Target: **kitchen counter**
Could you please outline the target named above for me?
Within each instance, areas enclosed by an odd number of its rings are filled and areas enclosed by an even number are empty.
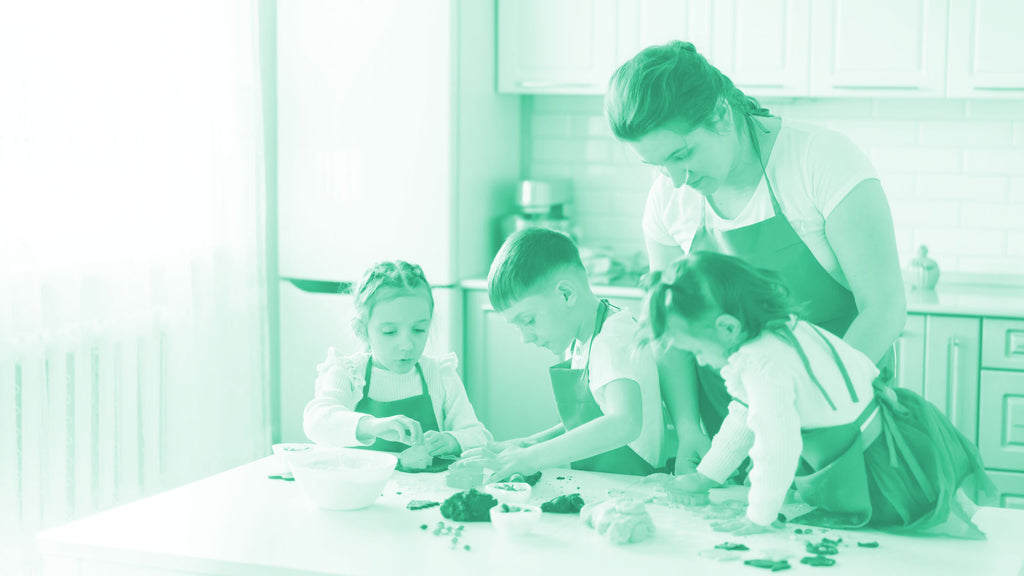
[[[1024,286],[1010,285],[958,283],[944,284],[940,283],[934,291],[907,290],[907,305],[909,313],[1018,318],[1024,318]],[[599,297],[643,298],[644,290],[634,286],[606,286],[594,285],[593,290]],[[486,279],[471,279],[462,282],[462,288],[472,290],[486,290]]]
[[[745,543],[751,551],[739,553],[745,559],[788,555],[792,573],[816,574],[818,569],[800,564],[806,540],[819,542],[824,532],[816,528],[812,536],[797,536],[791,527],[775,533],[744,537],[715,533],[697,512],[656,504],[647,505],[658,530],[652,539],[635,545],[612,546],[573,515],[544,514],[534,535],[504,539],[487,523],[467,524],[457,549],[449,547],[450,537],[432,535],[431,530],[442,519],[437,508],[414,512],[404,508],[409,499],[441,499],[455,492],[444,486],[444,474],[396,474],[374,506],[359,511],[333,512],[318,510],[307,502],[296,483],[267,479],[267,474],[276,471],[276,460],[265,458],[224,473],[40,533],[37,542],[45,574],[223,574],[227,575],[408,574],[478,575],[483,574],[651,574],[669,571],[682,574],[753,575],[765,573],[736,561],[722,562],[697,555],[726,540]],[[991,576],[1019,574],[1024,567],[1024,510],[983,508],[974,519],[989,536],[985,541],[905,537],[866,531],[833,531],[828,536],[844,538],[835,566],[826,572],[832,576],[927,573],[931,576],[978,574]],[[635,477],[549,469],[534,489],[534,503],[565,493],[579,491],[586,501],[598,501],[614,490],[628,490],[639,480]],[[713,492],[715,500],[742,495],[743,487]],[[857,541],[878,541],[878,549],[856,547]]]

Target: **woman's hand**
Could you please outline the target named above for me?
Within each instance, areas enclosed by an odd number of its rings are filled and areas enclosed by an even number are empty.
[[[784,526],[779,522],[774,522],[769,526],[763,526],[752,522],[745,516],[742,517],[714,522],[710,525],[715,532],[729,532],[739,536],[775,532]]]
[[[461,447],[456,439],[449,433],[444,433],[431,430],[423,433],[424,443],[428,451],[431,456],[437,456],[453,454],[459,454],[461,451]]]
[[[709,493],[711,488],[718,486],[718,483],[694,471],[694,473],[676,477],[664,486],[671,502],[689,506],[706,505],[709,501]]]
[[[687,435],[679,440],[679,446],[676,457],[674,474],[679,477],[695,473],[697,467],[710,448],[711,444],[711,440],[700,431],[695,432],[697,433]]]
[[[380,439],[414,445],[423,442],[423,435],[420,423],[413,419],[403,415],[397,415],[385,418],[369,417],[363,421],[367,421],[366,430],[369,435]]]

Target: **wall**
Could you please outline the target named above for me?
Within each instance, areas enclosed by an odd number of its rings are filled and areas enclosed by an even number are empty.
[[[909,262],[919,244],[926,244],[948,278],[976,274],[991,275],[1024,274],[1024,100],[766,99],[761,102],[777,115],[828,126],[843,132],[868,153],[878,169],[892,208],[902,263]],[[574,182],[581,244],[610,247],[621,257],[634,258],[644,249],[640,221],[654,170],[640,164],[629,149],[614,140],[602,115],[602,98],[587,96],[539,96],[523,98],[523,172],[529,178],[569,178]]]

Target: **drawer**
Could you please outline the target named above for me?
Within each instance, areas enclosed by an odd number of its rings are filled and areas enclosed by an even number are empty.
[[[981,377],[979,407],[979,448],[986,467],[1014,471],[1024,472],[1024,372],[1016,372],[993,370],[982,370]]]
[[[984,319],[982,333],[982,367],[1016,370],[1024,370],[1024,320]]]
[[[996,487],[997,491],[997,501],[993,504],[1005,508],[1024,509],[1024,473],[1001,472],[989,471],[988,473]]]

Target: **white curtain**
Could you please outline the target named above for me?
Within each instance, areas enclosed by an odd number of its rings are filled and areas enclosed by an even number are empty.
[[[270,437],[264,257],[264,173],[256,2],[237,0],[140,1],[136,0],[0,0],[0,574],[33,570],[33,536],[38,530],[246,462],[268,452]]]

